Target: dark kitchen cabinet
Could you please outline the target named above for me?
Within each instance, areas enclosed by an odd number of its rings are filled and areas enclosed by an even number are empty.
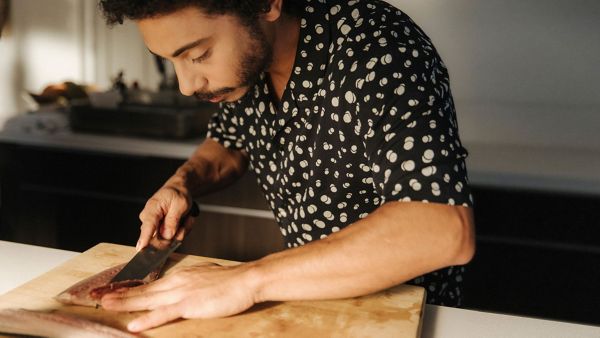
[[[31,146],[3,143],[0,148],[0,239],[76,251],[83,251],[100,242],[109,242],[127,245],[134,245],[139,234],[138,216],[146,201],[176,169],[184,161],[173,159]],[[254,259],[283,248],[283,242],[275,220],[234,214],[225,214],[203,211],[180,251],[192,254],[242,261]],[[223,192],[203,197],[200,202],[217,203],[234,207],[266,209],[266,205],[255,186],[253,175],[249,174]]]
[[[600,228],[600,196],[592,196],[488,187],[474,187],[476,224],[477,228],[477,254],[468,266],[465,281],[465,307],[474,309],[592,324],[600,324]]]

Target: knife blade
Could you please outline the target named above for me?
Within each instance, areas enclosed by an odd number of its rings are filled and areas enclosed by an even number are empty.
[[[142,280],[151,272],[163,265],[171,254],[183,243],[179,240],[169,240],[162,238],[158,234],[151,239],[149,244],[138,252],[124,267],[123,269],[112,278],[111,283],[130,280]],[[189,216],[196,217],[199,213],[199,209],[197,203],[193,202],[190,211],[181,219],[181,227],[184,224]]]

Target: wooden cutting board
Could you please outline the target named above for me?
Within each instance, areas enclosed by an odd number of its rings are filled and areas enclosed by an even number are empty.
[[[256,305],[247,312],[229,318],[181,320],[144,332],[144,336],[151,337],[335,337],[416,337],[420,335],[421,322],[424,306],[425,290],[421,287],[401,285],[391,289],[368,296],[342,300],[320,301],[270,302]],[[124,330],[128,322],[140,313],[120,313],[85,307],[61,305],[52,298],[71,285],[108,267],[128,261],[135,253],[135,249],[131,247],[106,243],[101,243],[50,271],[0,296],[0,308],[23,308],[33,310],[55,310],[76,315]],[[166,273],[175,266],[187,266],[207,261],[228,265],[239,264],[234,262],[196,256],[173,254],[166,267]]]

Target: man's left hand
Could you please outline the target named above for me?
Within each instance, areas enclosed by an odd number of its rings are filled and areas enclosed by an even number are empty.
[[[179,318],[209,318],[230,316],[245,311],[255,303],[254,290],[247,273],[247,266],[243,264],[236,266],[222,266],[212,263],[203,264],[179,269],[154,282],[137,287],[121,290],[105,295],[101,301],[102,307],[108,310],[121,311],[133,311],[150,310],[150,312],[139,317],[128,324],[128,330],[136,332],[143,331],[166,323]]]

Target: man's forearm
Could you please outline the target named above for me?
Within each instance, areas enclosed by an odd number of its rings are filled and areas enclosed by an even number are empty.
[[[240,151],[230,150],[225,148],[213,140],[208,139],[199,146],[191,157],[181,166],[180,166],[172,177],[168,179],[165,185],[173,185],[184,188],[193,196],[198,196],[219,189],[232,183],[244,173],[247,167],[247,160],[245,154]]]
[[[393,202],[384,205],[367,217],[328,237],[297,248],[270,255],[260,260],[248,264],[248,276],[257,291],[257,301],[343,298],[364,295],[402,283],[429,272],[451,265],[464,264],[470,260],[474,252],[474,236],[472,211],[468,208],[416,202],[412,203]]]

